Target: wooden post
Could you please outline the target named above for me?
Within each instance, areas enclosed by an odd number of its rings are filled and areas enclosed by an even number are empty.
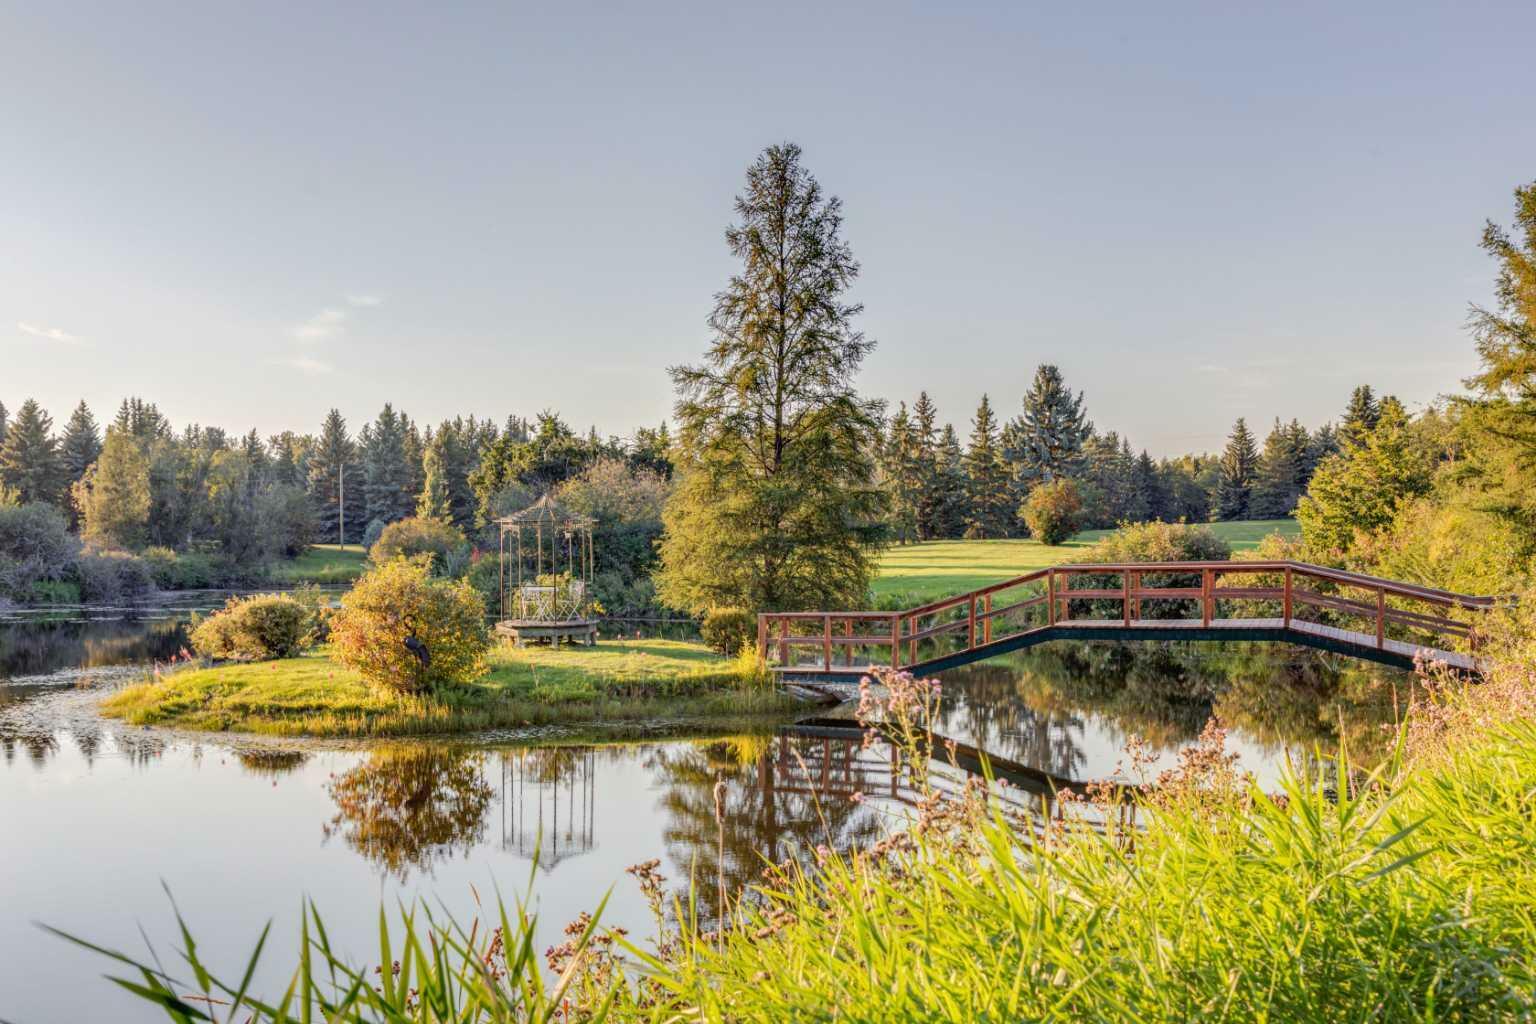
[[[1202,570],[1202,623],[1203,627],[1209,627],[1213,616],[1213,600],[1212,596],[1213,582],[1213,572],[1209,568]]]
[[[909,641],[909,656],[908,661],[909,665],[916,664],[917,660],[918,645],[918,641],[915,637],[918,625],[918,620],[916,616],[913,616],[908,619],[908,635],[912,637]]]
[[[1141,589],[1141,574],[1138,572],[1131,575],[1131,586],[1132,590],[1138,592],[1137,595],[1132,597],[1132,618],[1136,620],[1141,620],[1141,608],[1139,592]]]
[[[832,664],[831,621],[831,614],[824,614],[823,619],[824,670],[830,672]]]
[[[853,664],[853,643],[844,643],[844,659],[845,665],[850,666]],[[853,619],[846,619],[844,623],[844,633],[845,639],[851,640],[853,627]]]
[[[790,622],[788,618],[782,618],[780,621],[780,650],[779,659],[781,665],[789,665],[787,638],[788,640]]]
[[[767,623],[767,616],[763,613],[759,613],[758,618],[758,649],[760,657],[766,662],[768,658]]]
[[[1123,623],[1126,629],[1130,627],[1131,619],[1130,575],[1129,571],[1122,570],[1122,601]]]
[[[969,600],[968,615],[968,649],[974,649],[976,645],[976,609],[977,599],[973,593]]]
[[[1047,624],[1053,626],[1056,621],[1056,603],[1055,572],[1052,568],[1047,574],[1047,589],[1048,617]]]
[[[1376,594],[1377,601],[1376,618],[1376,649],[1384,649],[1385,635],[1385,589],[1378,587]]]
[[[1286,629],[1290,629],[1293,615],[1293,579],[1292,570],[1288,565],[1284,572],[1283,613],[1283,624]]]
[[[993,634],[993,621],[990,614],[993,606],[993,595],[989,592],[984,598],[984,610],[986,614],[985,620],[983,626],[983,631],[984,643],[991,643]]]
[[[893,614],[891,618],[891,669],[900,669],[901,644],[900,637],[900,626],[901,620],[899,615]]]

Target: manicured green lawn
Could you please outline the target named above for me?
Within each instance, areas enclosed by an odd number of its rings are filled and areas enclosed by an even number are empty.
[[[380,691],[318,650],[298,658],[185,670],[116,692],[102,703],[103,713],[132,723],[214,731],[232,730],[286,735],[347,736],[428,734],[561,723],[631,723],[647,719],[735,718],[784,711],[789,705],[758,677],[696,643],[656,639],[601,642],[593,648],[513,647],[502,642],[492,649],[485,677],[426,696],[406,697]]]
[[[351,583],[362,575],[366,568],[366,550],[359,545],[349,545],[343,548],[333,544],[322,544],[313,546],[295,559],[274,564],[270,573],[274,582],[293,584],[309,583],[326,584]]]
[[[1114,531],[1083,531],[1062,546],[1048,547],[1034,540],[942,541],[892,547],[882,556],[879,575],[871,589],[883,607],[892,601],[915,604],[965,592],[1033,570],[1073,560],[1073,556]],[[1209,529],[1238,551],[1253,548],[1266,536],[1276,532],[1288,537],[1299,536],[1299,526],[1294,519],[1207,524]]]

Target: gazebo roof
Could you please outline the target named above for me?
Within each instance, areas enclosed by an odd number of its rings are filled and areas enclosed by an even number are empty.
[[[496,520],[498,524],[504,527],[515,527],[531,525],[550,525],[558,527],[590,527],[595,523],[590,517],[570,512],[553,499],[551,494],[547,493],[527,508]]]

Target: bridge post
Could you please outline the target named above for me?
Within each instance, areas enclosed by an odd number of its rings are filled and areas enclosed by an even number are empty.
[[[973,593],[969,600],[968,617],[968,648],[973,649],[976,645],[976,621],[977,601],[976,597]]]
[[[1284,571],[1283,614],[1283,628],[1290,629],[1293,615],[1293,577],[1291,567],[1287,566]]]
[[[1384,629],[1385,625],[1385,589],[1379,586],[1376,590],[1376,646],[1378,650],[1384,649],[1385,643]]]
[[[823,638],[824,670],[830,672],[832,665],[831,614],[824,614],[823,619]]]
[[[901,619],[899,614],[892,614],[891,621],[891,669],[900,669],[901,642],[900,637],[900,627]]]
[[[1213,600],[1212,596],[1213,586],[1213,571],[1207,568],[1202,570],[1202,595],[1201,599],[1202,609],[1202,626],[1209,628],[1213,615]]]
[[[1131,586],[1132,590],[1138,592],[1138,596],[1133,596],[1131,600],[1132,606],[1132,611],[1131,618],[1137,620],[1141,620],[1141,599],[1139,595],[1142,578],[1141,573],[1131,573]]]
[[[1124,626],[1129,629],[1131,622],[1131,610],[1130,583],[1131,575],[1129,570],[1122,570],[1122,609]]]
[[[1056,598],[1055,575],[1054,568],[1047,571],[1047,601],[1048,605],[1047,624],[1053,626],[1056,621]]]
[[[765,613],[759,613],[757,624],[757,645],[760,658],[766,663],[768,657],[767,624],[767,618]]]
[[[780,620],[780,646],[779,659],[781,665],[789,665],[788,653],[789,618],[784,618]]]
[[[986,615],[982,631],[985,644],[992,642],[993,628],[993,621],[991,615],[993,604],[993,595],[989,592],[984,598],[984,611]]]

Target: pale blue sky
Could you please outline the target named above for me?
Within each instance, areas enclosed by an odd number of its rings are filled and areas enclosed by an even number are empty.
[[[1462,325],[1468,301],[1487,301],[1493,268],[1476,246],[1483,219],[1509,220],[1512,188],[1536,178],[1536,3],[1182,4],[379,4],[0,3],[0,399],[12,408],[34,394],[61,420],[82,396],[104,417],[126,392],[155,399],[175,421],[310,430],[334,404],[356,425],[388,399],[420,419],[558,409],[577,426],[624,434],[671,411],[666,365],[698,357],[713,296],[732,269],[721,237],[746,165],[766,143],[793,138],[825,187],[845,200],[847,234],[862,265],[863,328],[880,343],[861,380],[867,393],[908,399],[925,386],[963,433],[982,389],[1010,416],[1036,364],[1053,360],[1087,396],[1092,418],[1159,454],[1215,447],[1239,413],[1264,428],[1276,414],[1320,423],[1364,380],[1419,404],[1453,388],[1474,363]]]

